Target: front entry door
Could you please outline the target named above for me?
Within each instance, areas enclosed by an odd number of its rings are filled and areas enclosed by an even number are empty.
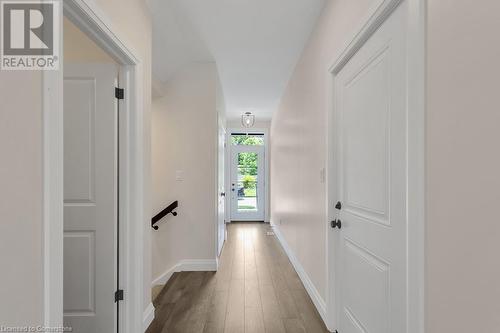
[[[73,328],[73,333],[93,333],[116,332],[117,315],[114,297],[117,281],[117,106],[115,95],[115,88],[117,80],[117,67],[111,64],[64,64],[64,324]]]
[[[265,203],[265,181],[264,159],[265,153],[264,146],[236,146],[231,146],[231,181],[230,185],[231,193],[231,221],[264,221]]]
[[[403,2],[344,66],[336,75],[334,89],[337,130],[337,192],[339,203],[334,202],[328,204],[336,205],[334,227],[331,231],[337,233],[336,270],[337,328],[340,333],[407,333],[407,222],[406,209],[407,93],[406,32],[407,0]]]

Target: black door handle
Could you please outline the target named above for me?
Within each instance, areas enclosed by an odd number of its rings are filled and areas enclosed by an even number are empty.
[[[341,228],[342,225],[341,220],[335,220],[331,221],[331,227],[334,228],[338,227],[338,229],[342,229]]]

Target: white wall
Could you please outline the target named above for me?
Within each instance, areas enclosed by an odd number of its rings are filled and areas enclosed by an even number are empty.
[[[214,63],[199,63],[190,65],[181,70],[165,85],[166,95],[153,101],[152,130],[153,213],[156,213],[175,200],[179,200],[178,216],[174,217],[170,215],[160,222],[158,231],[152,231],[153,265],[153,279],[156,279],[182,260],[189,259],[215,259],[215,252],[216,241],[215,237],[217,181],[216,177],[217,165],[217,135],[218,131],[217,116],[217,70]],[[182,171],[184,180],[176,181],[176,171]]]
[[[112,58],[93,41],[68,19],[64,17],[63,22],[63,32],[64,62],[77,63],[77,62],[90,63],[112,63],[116,64],[116,61]]]
[[[427,184],[426,297],[427,333],[463,332],[491,333],[500,331],[500,218],[499,214],[500,192],[500,61],[500,45],[497,40],[500,24],[500,2],[496,0],[473,1],[463,0],[444,1],[440,0],[428,0],[427,101]]]
[[[0,325],[11,326],[41,324],[43,319],[43,293],[42,234],[42,202],[41,107],[41,76],[39,72],[0,71],[0,217],[0,299]]]
[[[285,91],[278,110],[272,120],[271,133],[271,222],[278,227],[322,298],[326,301],[326,257],[325,224],[326,219],[325,184],[321,182],[320,174],[326,163],[326,129],[328,106],[328,68],[336,57],[342,50],[347,39],[359,25],[361,20],[367,15],[368,11],[379,0],[332,0],[327,3]]]
[[[44,313],[43,302],[42,211],[42,130],[41,99],[42,85],[40,72],[0,71],[0,151],[1,155],[0,172],[0,263],[2,270],[0,277],[0,324],[11,325],[42,324]],[[142,107],[145,119],[143,134],[145,138],[146,188],[145,193],[149,193],[150,94],[151,68],[151,18],[143,0],[93,0],[111,23],[117,36],[125,40],[134,50],[140,58],[139,73],[139,82],[145,97]],[[144,272],[144,309],[150,302],[150,248],[149,233],[146,233],[145,243]],[[143,200],[149,218],[151,210],[148,195]],[[147,227],[148,221],[137,221]]]
[[[235,129],[239,129],[243,131],[245,131],[249,129],[244,127],[243,127],[241,123],[241,119],[228,119],[227,124],[228,128]],[[262,120],[256,119],[255,123],[253,127],[253,128],[260,129],[270,129],[271,124],[271,120]]]

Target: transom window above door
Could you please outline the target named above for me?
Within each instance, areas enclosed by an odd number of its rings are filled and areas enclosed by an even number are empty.
[[[237,133],[233,133],[231,136],[231,145],[250,146],[264,146],[264,134],[255,134]]]

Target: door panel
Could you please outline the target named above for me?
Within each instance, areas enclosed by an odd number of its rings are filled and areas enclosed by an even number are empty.
[[[231,190],[231,220],[240,221],[263,221],[265,209],[265,189],[264,150],[264,146],[233,146],[231,150],[231,182],[230,186]]]
[[[64,144],[66,148],[64,154],[64,194],[65,202],[82,203],[94,203],[95,197],[95,160],[95,146],[94,142],[95,124],[96,81],[92,78],[80,77],[68,78],[65,79],[64,89],[65,97],[67,101],[64,114],[65,126]],[[70,104],[76,106],[78,107],[70,107]]]
[[[72,259],[79,265],[70,265],[68,269],[64,270],[64,306],[66,314],[77,314],[91,316],[95,314],[96,307],[95,300],[95,288],[94,273],[96,269],[95,264],[95,234],[91,231],[65,231],[64,254],[64,261],[69,263]]]
[[[344,269],[343,300],[345,305],[344,310],[347,314],[346,318],[354,324],[352,325],[371,328],[367,331],[382,332],[387,332],[387,322],[389,307],[389,279],[390,273],[388,264],[365,249],[353,243],[346,239],[344,246]]]
[[[338,234],[336,257],[338,332],[406,333],[406,262],[406,122],[407,115],[406,100],[406,2],[403,2],[351,59],[335,77],[335,86],[337,126],[337,170],[338,174],[337,191],[342,207],[337,212],[337,219],[341,220],[342,229],[335,229]]]
[[[344,87],[344,110],[349,111],[344,113],[344,151],[343,158],[344,182],[343,187],[345,206],[354,213],[387,223],[388,219],[388,213],[389,155],[389,107],[390,103],[389,82],[389,54],[385,51],[374,59]]]
[[[116,332],[116,306],[114,302],[114,293],[116,289],[117,267],[117,246],[116,241],[117,219],[117,105],[114,92],[117,81],[117,67],[111,64],[65,64],[64,73],[64,322],[66,326],[72,326],[75,333]]]

